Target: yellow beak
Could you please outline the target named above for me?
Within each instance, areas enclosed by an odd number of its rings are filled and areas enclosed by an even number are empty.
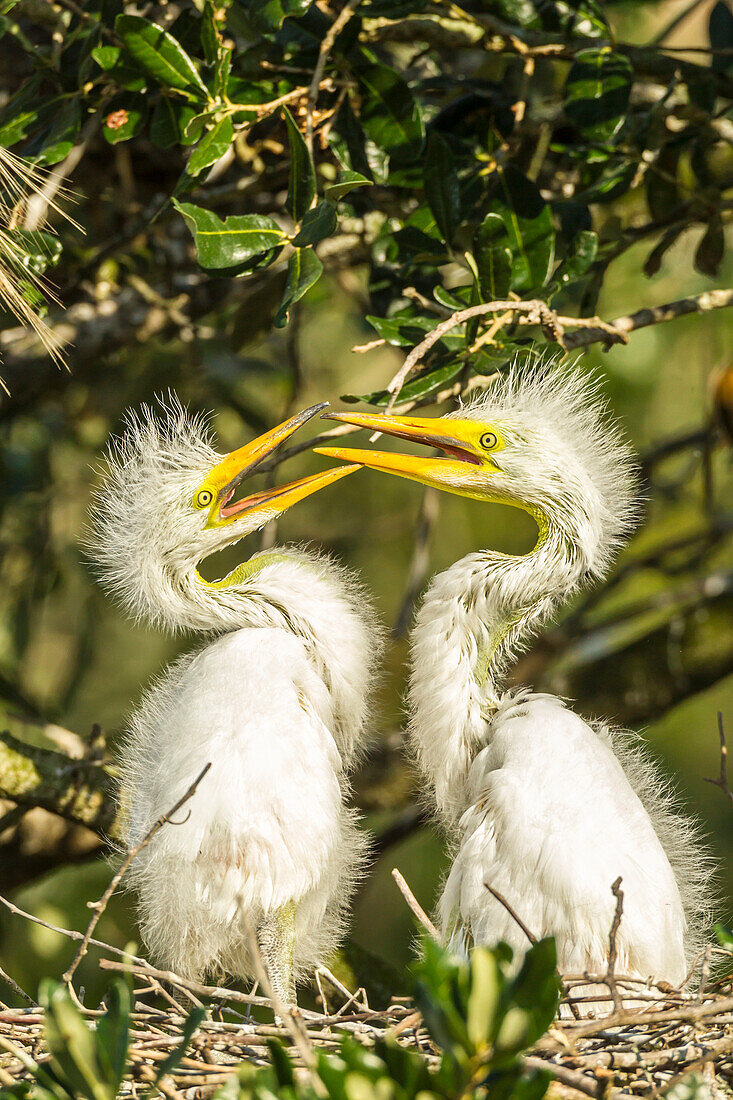
[[[230,503],[237,488],[244,479],[254,474],[282,443],[300,427],[326,407],[328,403],[320,403],[303,411],[244,446],[230,453],[211,471],[198,491],[212,493],[213,499],[207,527],[219,526],[247,513],[260,510],[281,513],[305,498],[358,469],[356,465],[340,466],[298,480],[294,482],[264,490]]]
[[[324,419],[331,419],[441,449],[451,458],[426,457],[339,447],[319,447],[314,449],[317,453],[394,474],[457,494],[485,500],[488,495],[487,474],[495,469],[489,456],[479,442],[486,427],[474,421],[448,418],[430,418],[396,417],[362,413],[324,413]]]

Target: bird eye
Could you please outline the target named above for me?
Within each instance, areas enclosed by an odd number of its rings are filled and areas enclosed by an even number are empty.
[[[201,490],[196,497],[196,504],[200,507],[205,507],[211,504],[214,495],[208,490]]]
[[[482,447],[488,450],[492,449],[498,444],[497,436],[491,432],[486,432],[480,438],[480,443]]]

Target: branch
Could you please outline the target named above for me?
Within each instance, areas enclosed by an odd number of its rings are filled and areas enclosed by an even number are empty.
[[[328,56],[332,49],[339,34],[353,16],[361,0],[347,0],[346,4],[327,31],[321,43],[318,56],[307,95],[305,141],[312,155],[314,122],[313,117],[316,106],[323,73]]]
[[[685,298],[660,306],[643,309],[633,314],[619,317],[608,323],[608,327],[627,337],[631,332],[693,313],[706,313],[733,305],[733,289],[719,289],[705,292],[697,296]],[[592,322],[587,322],[587,327],[568,335],[565,339],[565,345],[568,350],[601,341],[607,341],[607,330],[593,327]]]
[[[412,912],[436,943],[441,943],[441,939],[437,929],[418,902],[401,873],[397,868],[393,868],[392,872],[392,876]]]
[[[608,346],[618,342],[627,343],[630,332],[692,313],[704,313],[730,306],[733,302],[733,288],[704,292],[696,297],[686,298],[661,306],[648,308],[609,322],[596,318],[575,318],[560,315],[541,300],[516,301],[506,300],[483,303],[457,311],[436,326],[409,354],[387,386],[391,396],[385,410],[388,415],[392,412],[402,388],[410,375],[420,370],[425,354],[448,332],[472,318],[501,313],[515,314],[515,323],[541,326],[544,331],[567,351],[597,342],[603,342]],[[578,331],[566,335],[565,328],[572,328]]]
[[[209,761],[183,795],[168,812],[162,815],[152,826],[141,841],[128,851],[121,865],[111,880],[101,899],[90,905],[94,912],[75,956],[62,978],[63,983],[69,984],[79,964],[86,953],[94,930],[116,888],[133,861],[147,846],[160,829],[170,822],[175,813],[192,797],[201,781],[212,766]]]
[[[720,742],[720,773],[718,778],[704,778],[704,781],[708,782],[720,788],[729,800],[733,803],[733,793],[728,785],[727,776],[727,747],[724,729],[722,712],[719,711],[717,716]]]
[[[621,889],[621,877],[619,876],[612,885],[611,889],[616,901],[614,914],[609,934],[609,941],[608,964],[605,979],[612,997],[615,1012],[621,1011],[622,1005],[618,991],[615,973],[617,957],[617,937],[623,912],[623,905],[624,895]]]
[[[61,753],[29,745],[15,738],[6,730],[0,733],[0,798],[7,799],[21,806],[40,807],[70,821],[87,827],[105,839],[116,836],[115,820],[117,809],[113,793],[113,779],[104,767],[88,761],[72,759]]]

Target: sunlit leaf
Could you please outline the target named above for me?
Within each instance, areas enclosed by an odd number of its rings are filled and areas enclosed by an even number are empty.
[[[498,174],[499,178],[490,209],[502,218],[507,228],[512,258],[512,288],[519,291],[542,287],[551,269],[554,257],[555,231],[551,210],[534,183],[512,166],[509,165]]]
[[[481,294],[484,301],[500,300],[506,298],[510,288],[512,271],[512,254],[508,246],[509,238],[507,228],[502,218],[496,214],[488,214],[478,228],[474,238],[474,256],[477,267]]]
[[[408,162],[420,155],[424,140],[424,126],[419,105],[407,84],[392,68],[375,63],[362,62],[354,69],[363,94],[360,116],[361,125],[368,136],[378,147],[386,152],[395,164]]]
[[[336,228],[338,221],[336,210],[330,202],[324,201],[314,208],[307,210],[303,218],[299,232],[293,240],[293,244],[299,247],[316,244],[333,233]]]
[[[342,172],[337,182],[326,187],[324,191],[325,197],[332,202],[337,202],[355,189],[369,186],[373,186],[373,182],[358,172],[348,170]]]
[[[157,25],[140,16],[122,13],[116,17],[115,30],[130,55],[139,67],[148,73],[164,87],[177,89],[194,98],[206,99],[208,95],[207,89],[191,59],[173,35]]]
[[[214,213],[189,203],[181,203],[174,199],[174,205],[184,218],[196,245],[199,264],[206,269],[223,269],[236,267],[256,256],[283,244],[286,237],[278,225],[269,217],[255,214],[228,217],[223,221]]]
[[[218,161],[230,148],[234,138],[233,124],[230,116],[226,116],[214,125],[201,140],[189,159],[187,169],[190,175],[197,175],[204,169]]]

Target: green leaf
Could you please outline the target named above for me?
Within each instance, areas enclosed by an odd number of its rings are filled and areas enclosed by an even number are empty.
[[[715,211],[711,216],[706,230],[697,247],[694,258],[694,266],[701,274],[711,277],[717,276],[725,253],[725,240],[722,219],[719,211]]]
[[[445,241],[450,244],[453,240],[460,221],[460,190],[454,155],[446,139],[440,133],[432,132],[428,140],[423,172],[425,195],[438,227]]]
[[[324,191],[325,197],[331,202],[337,202],[355,188],[359,188],[367,186],[373,186],[373,181],[367,178],[360,173],[355,171],[348,170],[342,172],[337,182],[326,187]]]
[[[174,199],[173,204],[183,216],[196,244],[199,264],[204,268],[217,270],[233,268],[259,255],[284,244],[286,238],[279,226],[269,217],[261,215],[230,216],[223,221],[214,213],[189,203],[181,203]]]
[[[36,163],[48,166],[56,164],[67,156],[77,139],[81,124],[81,108],[79,100],[72,99],[62,106],[60,110],[54,115],[47,131],[40,138],[40,152],[34,152],[34,159]]]
[[[4,147],[10,147],[26,137],[28,133],[37,121],[42,100],[38,98],[42,79],[41,75],[35,74],[22,84],[20,88],[8,101],[0,112],[0,144]]]
[[[107,1011],[97,1022],[95,1034],[97,1047],[97,1054],[100,1064],[105,1069],[105,1078],[109,1081],[114,1097],[118,1093],[125,1071],[129,1041],[129,1024],[131,1007],[129,987],[121,980],[117,980],[111,987],[107,995]]]
[[[63,252],[61,241],[54,234],[40,230],[27,230],[16,228],[6,230],[6,234],[18,248],[20,255],[8,254],[6,258],[12,263],[17,263],[19,268],[25,268],[40,275],[50,266],[57,266]]]
[[[232,144],[234,137],[233,123],[230,116],[226,116],[212,127],[195,148],[187,164],[187,170],[190,175],[195,176],[218,160],[225,154]]]
[[[104,139],[110,144],[116,144],[129,140],[138,134],[146,121],[147,113],[147,105],[146,98],[138,93],[126,92],[115,97],[107,103],[105,110],[105,119],[102,131]]]
[[[295,221],[299,222],[309,208],[316,192],[316,176],[312,158],[303,136],[286,107],[281,107],[287,125],[290,151],[290,172],[286,206]]]
[[[273,1070],[277,1079],[278,1086],[281,1088],[292,1088],[295,1084],[295,1077],[292,1063],[290,1058],[282,1043],[274,1039],[267,1039],[267,1046],[270,1056]]]
[[[512,263],[512,254],[507,246],[509,238],[506,225],[501,217],[496,214],[488,214],[478,228],[474,238],[474,256],[477,266],[481,296],[484,301],[500,300],[506,298],[511,285]]]
[[[727,73],[733,64],[733,57],[729,51],[733,50],[733,14],[728,3],[723,0],[718,0],[710,12],[708,26],[709,41],[712,49],[718,51],[713,55],[711,65],[713,71]]]
[[[289,17],[297,17],[305,14],[313,0],[259,0],[259,3],[251,4],[247,7],[247,15],[253,30],[266,34],[271,34],[280,29],[284,20]]]
[[[126,63],[127,55],[123,53],[122,48],[117,46],[99,46],[92,50],[92,57],[103,70],[109,73],[117,87],[132,91],[143,91],[146,86],[146,76],[136,67]]]
[[[129,14],[119,14],[115,21],[115,29],[126,49],[137,65],[156,80],[163,87],[176,89],[194,99],[207,100],[209,93],[191,59],[173,36],[162,28],[140,16]]]
[[[596,259],[598,248],[598,237],[595,232],[588,230],[582,230],[574,237],[570,249],[570,254],[558,267],[553,274],[548,287],[549,292],[553,294],[581,278],[588,270]]]
[[[81,1014],[73,1003],[67,990],[52,979],[42,979],[39,989],[39,1000],[45,1010],[44,1026],[46,1041],[51,1057],[51,1068],[79,1094],[91,1100],[114,1100],[116,1093],[109,1082],[104,1082],[98,1061],[95,1036],[86,1024]]]
[[[202,1007],[195,1007],[190,1013],[183,1024],[181,1040],[165,1059],[158,1064],[154,1080],[156,1084],[167,1074],[171,1073],[179,1064],[184,1055],[193,1035],[206,1015],[206,1009]]]
[[[337,226],[338,218],[334,207],[329,201],[323,201],[316,207],[306,211],[299,231],[292,243],[297,247],[301,247],[316,244],[333,233]]]
[[[395,165],[414,161],[421,153],[424,141],[424,125],[419,105],[405,81],[391,68],[375,63],[361,62],[354,70],[360,84],[363,96],[360,114],[360,122],[367,135],[378,147],[386,152]]]
[[[280,307],[275,317],[274,326],[280,328],[287,324],[289,308],[304,296],[308,289],[318,281],[323,270],[323,266],[320,260],[312,248],[301,249],[297,248],[289,259],[287,280]]]
[[[542,197],[536,185],[510,164],[499,173],[499,179],[491,206],[493,211],[501,216],[507,228],[512,256],[512,288],[518,291],[542,288],[551,269],[554,257],[555,233],[551,210]]]
[[[329,135],[329,143],[337,159],[348,174],[360,175],[364,178],[369,178],[373,175],[365,147],[367,139],[363,129],[352,108],[347,96],[336,114],[335,121]]]
[[[468,1036],[478,1053],[485,1047],[494,1031],[494,1024],[504,983],[496,957],[487,947],[475,947],[471,957],[471,987],[468,999],[467,1014],[467,1024]]]
[[[195,108],[188,102],[162,94],[159,99],[154,110],[150,126],[150,137],[154,144],[162,149],[167,149],[176,144],[182,144],[187,145],[191,143],[185,134],[186,128],[196,114]]]
[[[429,396],[444,389],[459,378],[464,368],[464,363],[452,361],[450,363],[423,374],[407,383],[403,387],[400,394],[399,402],[422,398]],[[385,390],[381,390],[370,393],[358,395],[352,394],[343,394],[340,399],[346,403],[364,402],[378,406],[385,406],[391,398],[391,393]]]
[[[593,49],[578,52],[569,72],[565,87],[565,111],[568,117],[586,137],[599,142],[609,141],[622,125],[626,114],[633,80],[633,70],[627,58],[607,48]]]

